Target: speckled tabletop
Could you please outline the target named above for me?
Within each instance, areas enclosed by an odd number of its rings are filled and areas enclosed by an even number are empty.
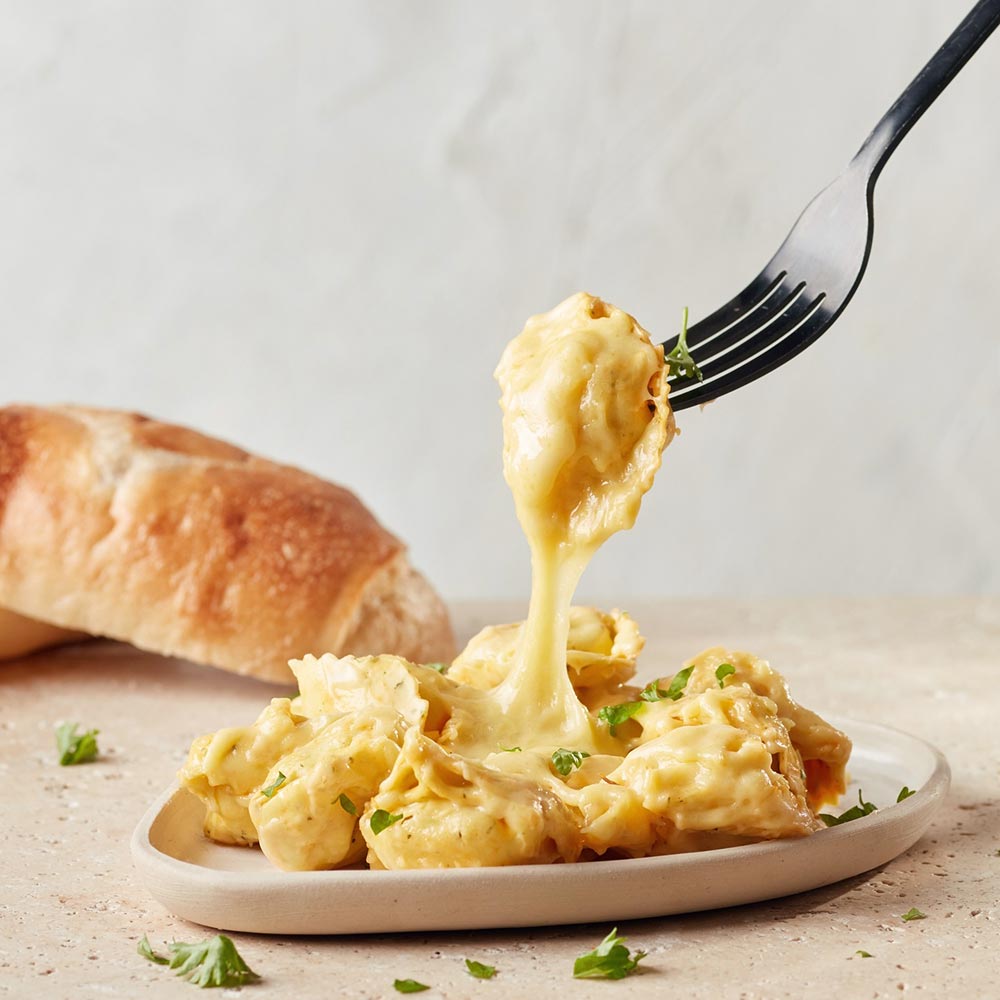
[[[594,926],[397,936],[281,939],[237,934],[240,952],[264,979],[243,993],[255,997],[392,997],[394,978],[414,978],[433,986],[423,997],[605,997],[613,993],[729,1000],[817,997],[872,998],[906,995],[970,1000],[1000,997],[1000,693],[1000,600],[676,602],[632,607],[648,640],[640,675],[666,672],[700,649],[719,642],[759,653],[788,675],[795,695],[817,710],[888,722],[938,744],[953,765],[953,787],[948,803],[923,840],[899,859],[863,877],[791,898],[734,909],[622,925],[630,944],[650,952],[641,973],[621,982],[572,980],[572,958],[594,946],[609,928]],[[0,997],[184,997],[196,989],[135,955],[136,941],[146,932],[154,943],[200,939],[205,930],[175,919],[151,899],[132,871],[128,847],[130,833],[149,803],[171,780],[193,736],[252,717],[275,688],[109,643],[91,643],[0,665],[0,757],[3,877],[0,883]],[[101,759],[84,767],[59,768],[54,751],[53,725],[66,718],[100,729]],[[519,617],[518,606],[476,604],[454,609],[463,638],[487,622]],[[492,964],[500,971],[490,983],[474,980],[463,970],[466,957]],[[899,916],[915,905],[928,916],[919,922],[903,922]]]

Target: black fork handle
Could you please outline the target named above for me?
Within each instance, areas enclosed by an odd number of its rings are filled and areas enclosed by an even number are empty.
[[[852,166],[862,167],[869,178],[869,188],[873,185],[888,158],[916,122],[1000,23],[1000,0],[980,0],[882,118],[868,137],[852,161]]]

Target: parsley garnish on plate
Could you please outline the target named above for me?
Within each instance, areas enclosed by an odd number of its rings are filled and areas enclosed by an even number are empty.
[[[272,784],[261,790],[261,794],[270,799],[274,796],[287,779],[283,773],[279,771],[276,778]]]
[[[692,357],[687,345],[688,308],[684,307],[682,318],[682,328],[676,346],[666,355],[665,359],[668,375],[678,376],[688,378],[695,378],[699,381],[703,381],[703,373]]]
[[[603,977],[613,979],[621,979],[635,972],[640,961],[646,956],[646,952],[638,951],[632,957],[629,950],[623,943],[626,939],[617,935],[617,927],[613,929],[594,950],[579,957],[574,961],[573,974],[575,978],[590,978]]]
[[[666,692],[666,698],[676,701],[682,697],[684,690],[693,671],[694,667],[690,666],[677,672],[674,676]]]
[[[389,827],[403,819],[403,814],[393,814],[383,809],[377,809],[372,814],[370,818],[370,826],[373,834],[378,835]]]
[[[170,958],[154,953],[145,934],[137,947],[138,954],[156,964],[167,965],[188,982],[203,988],[214,987],[237,987],[258,981],[260,977],[249,968],[239,954],[234,943],[229,937],[220,934],[208,940],[192,944],[172,942],[169,946]]]
[[[874,956],[865,950],[859,949],[854,954],[858,956],[864,958],[871,958]]]
[[[901,789],[897,797],[896,802],[898,803],[915,794],[916,789],[910,789],[904,785]]]
[[[345,793],[340,794],[338,801],[340,805],[345,812],[353,816],[357,816],[357,808],[355,804]]]
[[[736,673],[735,667],[728,663],[723,663],[716,669],[715,674],[717,680],[720,688],[724,687],[724,682],[726,677]]]
[[[640,700],[651,702],[666,700],[680,700],[694,668],[692,665],[676,672],[666,692],[659,687],[659,681],[654,681],[647,685],[640,694]]]
[[[492,966],[484,964],[474,960],[466,959],[465,963],[468,973],[477,979],[491,979],[496,973],[496,968]]]
[[[394,988],[401,993],[413,993],[422,992],[431,988],[429,986],[413,979],[396,979],[393,984]]]
[[[56,738],[57,748],[60,754],[59,765],[64,766],[77,765],[95,760],[98,754],[98,747],[96,738],[99,733],[97,729],[90,730],[77,734],[78,723],[65,722],[56,727]]]
[[[928,916],[915,907],[911,907],[907,912],[901,915],[901,919],[905,922],[907,922],[924,919]]]
[[[639,696],[641,700],[649,702],[654,702],[666,699],[667,693],[658,687],[659,681],[655,680],[649,683],[643,689]]]
[[[552,753],[551,758],[553,765],[558,773],[563,776],[569,775],[572,770],[581,766],[584,759],[590,756],[588,752],[577,750],[570,750],[563,748],[559,748]]]
[[[643,701],[637,701],[605,706],[598,713],[598,719],[608,724],[610,736],[614,736],[618,727],[633,717],[643,706]]]
[[[828,827],[839,825],[858,819],[877,811],[877,806],[864,800],[863,793],[860,789],[858,795],[859,803],[838,816],[824,813],[818,815]]]

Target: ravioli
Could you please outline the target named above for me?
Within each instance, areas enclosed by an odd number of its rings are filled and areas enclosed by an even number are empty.
[[[373,707],[353,712],[323,727],[313,738],[276,761],[264,781],[264,788],[273,789],[269,795],[257,794],[250,799],[249,814],[258,834],[260,848],[272,863],[286,870],[313,870],[337,867],[362,860],[366,848],[358,827],[358,817],[398,759],[406,725],[402,716],[392,709]]]
[[[262,787],[273,764],[291,750],[308,742],[316,733],[317,725],[293,713],[289,698],[275,698],[251,726],[228,728],[199,738],[192,744],[187,761],[178,776],[181,783],[200,798],[206,804],[205,833],[212,839],[222,843],[255,845],[260,837],[249,813],[250,797]]]
[[[808,836],[823,827],[816,810],[842,793],[851,746],[845,735],[793,699],[782,676],[750,653],[713,647],[644,688],[633,683],[644,641],[628,613],[571,605],[577,582],[594,552],[613,533],[631,528],[675,430],[662,350],[627,313],[582,292],[530,322],[507,348],[497,369],[504,419],[504,470],[531,553],[532,588],[526,621],[483,628],[452,663],[434,670],[391,655],[363,657],[306,656],[290,663],[300,686],[296,699],[275,699],[253,724],[196,739],[179,780],[206,804],[205,834],[221,842],[259,846],[276,867],[291,870],[325,869],[364,863],[376,869],[467,867],[572,862],[710,849],[775,838]]]
[[[569,611],[566,659],[572,685],[578,696],[595,691],[615,692],[635,674],[636,663],[644,643],[635,621],[627,614],[617,609],[607,613],[591,607],[572,606]],[[485,690],[498,686],[510,673],[524,635],[524,622],[486,627],[473,637],[448,669],[448,677],[454,681]]]
[[[369,806],[362,829],[369,848],[368,860],[372,867],[389,869],[499,866],[577,860],[582,839],[573,814],[557,795],[529,778],[510,774],[449,752],[416,730],[408,731],[401,754]],[[376,808],[402,819],[378,833],[369,820]]]

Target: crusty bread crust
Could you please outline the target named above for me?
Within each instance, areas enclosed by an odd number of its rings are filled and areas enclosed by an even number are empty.
[[[69,631],[16,614],[0,607],[0,660],[24,656],[36,650],[76,641],[87,637],[82,633]]]
[[[351,492],[297,469],[272,463],[202,434],[135,414],[78,407],[45,408],[14,406],[0,408],[0,606],[54,626],[128,641],[143,649],[179,656],[272,681],[291,680],[286,661],[308,652],[359,653],[393,652],[418,660],[442,660],[452,655],[453,639],[445,606],[428,583],[410,567],[402,544],[382,527]]]

